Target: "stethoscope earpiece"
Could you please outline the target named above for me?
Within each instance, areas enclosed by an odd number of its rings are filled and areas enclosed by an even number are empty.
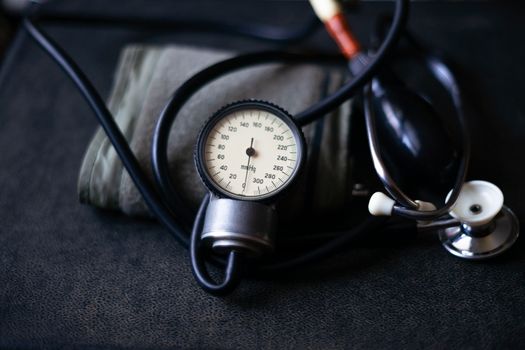
[[[374,216],[391,216],[394,206],[396,203],[392,198],[381,192],[375,192],[371,197],[369,201],[368,208],[369,212]]]
[[[374,216],[392,216],[393,210],[396,203],[394,199],[385,194],[381,192],[375,192],[371,197],[369,201],[368,208],[369,212]],[[419,200],[414,201],[417,205],[419,211],[431,211],[436,210],[436,206],[432,203]]]
[[[465,259],[480,260],[498,255],[509,249],[519,236],[519,222],[514,213],[507,207],[503,205],[504,201],[503,194],[499,188],[490,182],[482,181],[471,181],[465,183],[456,202],[450,211],[450,215],[459,221],[455,226],[439,229],[438,235],[444,247],[452,254]]]

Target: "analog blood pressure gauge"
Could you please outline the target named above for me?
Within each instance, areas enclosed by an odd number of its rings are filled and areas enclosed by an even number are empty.
[[[205,125],[199,136],[196,153],[196,166],[206,186],[218,197],[252,201],[260,201],[271,198],[289,187],[299,173],[305,158],[305,147],[304,138],[300,129],[289,114],[280,108],[267,102],[255,101],[242,101],[227,106],[216,113]]]

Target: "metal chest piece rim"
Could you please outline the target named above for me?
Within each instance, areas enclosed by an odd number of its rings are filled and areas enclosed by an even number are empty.
[[[438,236],[442,244],[447,251],[456,256],[464,259],[473,260],[481,260],[493,257],[501,254],[509,249],[515,242],[519,235],[519,221],[513,212],[508,207],[503,206],[498,214],[491,222],[479,227],[473,227],[465,223],[450,227],[439,230]]]

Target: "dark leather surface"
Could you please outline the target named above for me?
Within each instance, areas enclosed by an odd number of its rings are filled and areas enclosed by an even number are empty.
[[[82,155],[96,127],[93,115],[68,79],[33,43],[26,39],[12,50],[14,57],[0,89],[0,336],[0,347],[37,347],[252,348],[502,348],[519,347],[525,339],[525,247],[521,238],[508,254],[492,261],[477,263],[463,261],[448,255],[433,236],[398,244],[369,245],[352,248],[325,263],[305,271],[270,280],[248,281],[232,296],[222,300],[208,296],[195,285],[189,269],[187,253],[155,222],[138,221],[78,204],[76,194],[76,179]],[[410,25],[428,44],[440,49],[460,67],[473,108],[470,118],[474,141],[470,179],[486,179],[500,185],[506,196],[506,202],[523,222],[525,215],[523,175],[525,118],[524,80],[523,9],[514,3],[423,3],[414,4]],[[222,36],[178,34],[165,35],[137,30],[78,26],[48,25],[45,29],[75,57],[103,94],[107,96],[119,51],[126,42],[181,42],[205,45],[251,49],[264,47],[247,40]],[[235,20],[257,19],[274,23],[298,23],[308,9],[303,2],[210,2],[137,1],[125,2],[87,1],[58,1],[51,11],[76,11],[138,13],[154,16],[190,16],[199,11],[210,11],[204,14]],[[373,14],[389,6],[377,3],[365,4],[362,15],[351,17],[360,36],[366,35]],[[332,48],[322,33],[312,43]]]

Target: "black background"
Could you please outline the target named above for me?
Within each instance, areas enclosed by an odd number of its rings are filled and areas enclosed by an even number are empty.
[[[462,261],[446,253],[434,236],[400,244],[356,247],[316,268],[276,279],[246,282],[233,296],[222,300],[208,296],[195,285],[189,267],[187,254],[157,223],[136,220],[78,204],[75,186],[82,156],[96,127],[95,118],[66,76],[26,37],[11,49],[12,61],[4,63],[0,99],[0,347],[45,346],[228,348],[301,348],[468,347],[475,348],[518,347],[525,339],[525,262],[523,238],[506,255],[489,262],[474,263]],[[469,178],[490,180],[502,188],[506,202],[522,221],[525,217],[522,177],[525,122],[524,67],[525,58],[523,8],[516,2],[423,2],[413,4],[409,25],[427,43],[449,56],[467,78],[464,88],[475,112],[469,116],[473,137],[473,156]],[[126,42],[171,42],[248,50],[269,47],[249,40],[210,34],[173,33],[167,34],[122,28],[48,24],[44,28],[72,54],[103,95],[108,95],[118,55]],[[203,16],[234,21],[256,21],[286,25],[300,25],[310,10],[304,1],[80,1],[51,3],[50,13],[95,13],[183,18]],[[349,16],[359,37],[365,39],[375,14],[392,7],[389,3],[364,3],[360,13]],[[322,31],[308,45],[334,50]]]

